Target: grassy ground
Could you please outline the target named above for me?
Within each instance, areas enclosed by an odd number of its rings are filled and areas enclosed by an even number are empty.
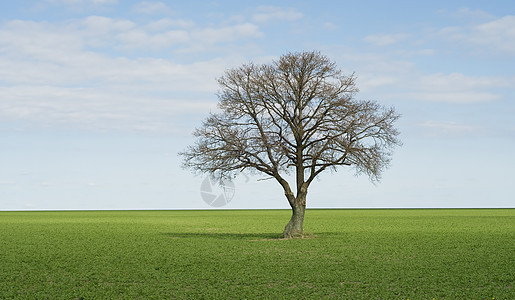
[[[107,211],[85,212],[0,212],[0,299],[99,299],[120,298],[124,299],[177,298],[192,299],[251,298],[432,299],[515,299],[515,209],[499,210],[307,210],[304,230],[314,234],[316,238],[291,240],[278,239],[291,213],[279,210],[257,211]]]

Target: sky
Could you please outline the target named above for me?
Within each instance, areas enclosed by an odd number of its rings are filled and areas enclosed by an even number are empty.
[[[387,107],[393,106],[402,116],[398,123],[403,146],[396,149],[390,166],[375,185],[366,177],[357,177],[352,169],[341,168],[336,172],[323,174],[309,187],[307,208],[384,208],[515,207],[514,178],[515,156],[515,1],[298,1],[218,1],[20,0],[0,3],[0,210],[137,209],[213,209],[204,195],[224,196],[226,209],[251,208],[289,208],[287,201],[278,183],[258,175],[236,174],[230,194],[223,194],[221,188],[202,185],[206,176],[197,176],[182,168],[178,153],[196,141],[191,134],[211,112],[217,112],[217,79],[226,70],[249,62],[268,63],[289,52],[317,50],[337,63],[345,74],[355,73],[360,91],[355,98],[376,101]]]

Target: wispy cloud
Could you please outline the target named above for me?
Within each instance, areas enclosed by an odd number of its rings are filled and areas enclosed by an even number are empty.
[[[195,26],[195,22],[188,20],[180,19],[165,18],[154,21],[153,21],[145,25],[144,28],[149,30],[152,31],[165,31],[171,29],[175,29],[179,28],[184,29],[191,28]]]
[[[260,31],[259,27],[251,23],[244,23],[235,25],[216,28],[206,28],[196,31],[191,34],[195,37],[197,42],[201,42],[209,44],[213,44],[221,42],[229,42],[242,39],[255,38],[261,38],[265,35]]]
[[[154,34],[149,33],[143,29],[135,29],[133,30],[121,33],[116,37],[120,43],[118,47],[128,49],[142,49],[161,50],[173,47],[182,46],[186,45],[191,42],[191,38],[188,32],[184,30],[171,30]]]
[[[497,100],[501,98],[501,96],[497,94],[488,92],[470,92],[466,91],[448,92],[441,92],[436,91],[432,92],[407,93],[405,96],[411,97],[413,99],[424,101],[438,102],[457,103],[467,104],[472,103],[489,102]]]
[[[273,21],[293,21],[302,18],[303,14],[299,12],[292,8],[285,8],[273,6],[260,6],[253,15],[252,18],[253,21],[259,23],[265,23]]]
[[[459,137],[484,134],[486,130],[483,128],[476,126],[464,124],[452,121],[440,122],[442,121],[427,121],[418,125],[425,130],[425,135],[429,137]]]
[[[400,99],[421,101],[466,104],[470,104],[495,101],[503,98],[504,89],[512,89],[515,84],[515,77],[491,76],[472,76],[457,72],[451,73],[423,73],[418,69],[416,64],[409,59],[412,55],[408,55],[403,52],[399,58],[405,57],[404,61],[400,59],[395,60],[389,54],[367,53],[359,53],[347,48],[341,59],[346,62],[351,71],[357,71],[359,89],[368,95],[380,93],[380,98],[388,97],[392,99]],[[427,55],[432,55],[433,51],[429,50]]]
[[[163,21],[161,31],[156,32],[155,22],[141,25],[128,20],[124,20],[93,16],[60,24],[50,24],[45,22],[19,21],[7,22],[0,26],[0,45],[2,52],[0,59],[0,79],[9,84],[23,84],[58,85],[65,86],[82,83],[88,86],[88,81],[123,82],[133,82],[139,77],[138,81],[145,83],[154,80],[161,82],[173,79],[168,77],[176,74],[178,78],[192,79],[194,65],[176,64],[163,59],[127,58],[123,56],[123,51],[118,51],[116,57],[112,57],[110,49],[117,50],[140,48],[144,49],[153,48],[162,51],[174,49],[186,49],[195,46],[203,45],[202,51],[212,51],[212,45],[263,38],[263,34],[257,25],[246,23],[223,26],[209,26],[184,29],[171,29],[165,27],[172,26],[173,20]],[[201,73],[212,75],[213,68],[200,61],[196,64],[207,68]],[[179,22],[179,26],[188,26],[188,22]],[[192,85],[181,83],[183,87]]]
[[[155,33],[143,25],[126,20],[101,17],[88,17],[81,20],[68,21],[62,24],[51,24],[46,22],[14,21],[0,25],[0,81],[4,83],[0,88],[0,117],[4,120],[21,120],[37,124],[74,124],[94,128],[121,128],[143,130],[167,130],[178,125],[181,117],[201,111],[207,112],[216,108],[215,94],[217,87],[215,79],[229,66],[240,62],[238,57],[214,58],[188,63],[176,63],[171,60],[159,58],[124,57],[119,50],[142,47],[163,50],[174,46],[184,49],[195,47],[206,50],[221,43],[230,43],[240,40],[258,38],[262,35],[257,26],[248,23],[214,27],[194,27],[187,30],[167,30]],[[111,54],[110,49],[118,49],[116,57]]]
[[[407,34],[377,34],[375,35],[369,35],[367,36],[363,39],[364,41],[377,46],[387,46],[395,44],[408,38],[410,36]]]
[[[53,4],[75,5],[81,5],[88,4],[99,5],[114,4],[118,3],[118,0],[47,0],[46,2]]]
[[[324,22],[323,24],[323,28],[324,28],[330,31],[334,31],[339,29],[339,26],[331,22]]]
[[[488,22],[475,25],[447,27],[439,31],[438,35],[450,42],[454,43],[458,42],[476,46],[470,51],[481,52],[492,52],[498,54],[504,54],[515,55],[515,15],[508,15]]]
[[[496,17],[493,15],[483,10],[477,9],[473,9],[469,7],[462,7],[457,10],[452,11],[444,10],[439,10],[442,15],[455,17],[460,18],[464,18],[476,20],[494,19]]]
[[[493,101],[499,99],[500,95],[493,92],[497,88],[510,86],[515,83],[513,79],[498,77],[473,77],[458,73],[445,74],[438,73],[422,76],[418,80],[417,85],[420,92],[415,95],[418,99],[428,101],[450,102],[459,103],[472,103]]]
[[[133,9],[137,12],[143,14],[168,14],[172,12],[170,8],[164,3],[162,2],[145,1],[135,5]]]

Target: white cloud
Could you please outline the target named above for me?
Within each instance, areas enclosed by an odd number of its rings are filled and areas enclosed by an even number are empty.
[[[172,30],[165,32],[150,35],[145,31],[141,29],[137,29],[131,31],[125,32],[118,35],[117,38],[121,43],[120,47],[127,48],[140,48],[160,50],[170,47],[179,45],[183,45],[189,42],[190,40],[189,34],[183,30]]]
[[[443,38],[452,43],[459,43],[457,56],[471,53],[490,56],[498,53],[515,54],[515,16],[507,16],[491,20],[491,17],[478,11],[463,9],[459,12],[470,17],[475,16],[474,25],[467,25],[443,28],[435,35],[428,31],[420,35],[390,34],[377,34],[366,36],[363,40],[376,46],[386,46],[395,45],[404,40],[414,47],[397,47],[393,52],[381,54],[361,53],[349,53],[343,61],[355,63],[357,67],[350,69],[357,72],[359,82],[361,90],[367,93],[373,93],[379,89],[383,91],[382,97],[387,95],[393,99],[404,99],[436,102],[459,103],[466,104],[471,103],[492,102],[506,97],[505,89],[512,89],[515,84],[515,77],[487,76],[468,76],[462,73],[443,73],[423,74],[413,62],[413,58],[424,56],[434,56],[434,60],[444,51],[440,45]],[[447,56],[454,49],[445,44]],[[482,19],[482,23],[477,24],[477,19]],[[427,47],[430,40],[432,45]],[[490,18],[488,22],[483,21]]]
[[[408,38],[410,36],[406,34],[378,34],[376,35],[369,35],[367,36],[363,39],[364,41],[377,46],[387,46],[395,44]]]
[[[191,28],[196,24],[192,21],[180,19],[163,18],[159,20],[148,23],[150,24],[145,25],[145,28],[151,31],[163,31],[168,30],[172,28],[179,28],[184,29]]]
[[[420,49],[422,50],[418,50],[413,54],[420,56],[431,56],[435,55],[436,51],[433,49]]]
[[[337,55],[348,65],[351,71],[356,71],[359,77],[363,74],[371,73],[378,74],[386,73],[389,74],[406,74],[412,72],[416,65],[412,62],[404,60],[393,59],[386,57],[382,54],[375,53],[359,52],[352,49],[346,49]]]
[[[501,96],[497,94],[488,92],[469,92],[465,91],[449,92],[440,92],[437,91],[433,92],[420,92],[411,94],[409,93],[405,95],[413,98],[413,99],[425,101],[437,102],[460,103],[467,104],[465,103],[470,103],[489,102],[497,100],[501,98]]]
[[[324,23],[323,24],[323,28],[324,28],[331,31],[338,30],[339,28],[339,26],[331,22],[326,22]]]
[[[98,130],[116,129],[123,130],[139,130],[169,132],[181,127],[180,120],[198,112],[206,113],[216,108],[216,101],[204,100],[179,99],[173,91],[169,92],[170,97],[153,95],[138,88],[130,89],[126,87],[118,89],[105,87],[101,88],[67,88],[36,86],[18,86],[20,87],[4,88],[0,89],[0,118],[4,120],[27,121],[40,127],[55,126],[75,126]]]
[[[399,78],[394,76],[390,76],[378,74],[364,74],[358,78],[360,88],[363,89],[373,89],[378,87],[382,87],[395,85],[399,83]]]
[[[176,50],[188,50],[194,48],[198,51],[213,51],[212,45],[263,38],[264,34],[257,25],[250,23],[243,23],[221,26],[212,25],[201,27],[190,21],[167,18],[145,24],[138,24],[129,20],[111,18],[99,16],[90,16],[83,19],[70,21],[59,24],[55,24],[44,22],[22,21],[9,21],[0,26],[0,53],[21,58],[35,60],[62,62],[70,57],[70,52],[89,54],[85,50],[92,47],[94,51],[111,49],[115,50],[148,49],[153,51]]]
[[[82,27],[85,31],[89,31],[93,34],[100,34],[104,33],[124,31],[129,30],[137,26],[134,22],[127,20],[119,20],[111,18],[99,16],[90,16],[78,22],[69,24],[72,26],[71,30],[75,28],[72,27]]]
[[[243,23],[228,26],[218,27],[192,28],[178,29],[156,32],[148,30],[157,24],[151,24],[120,33],[114,37],[119,42],[118,46],[122,48],[135,49],[145,49],[160,50],[179,47],[183,50],[195,48],[196,50],[207,51],[213,45],[252,39],[259,39],[264,37],[258,26],[250,23]]]
[[[68,5],[87,4],[102,5],[111,4],[115,4],[119,1],[117,0],[48,0],[46,1],[52,4],[61,4]]]
[[[245,24],[215,28],[194,28],[189,31],[171,30],[156,33],[145,31],[144,27],[126,20],[118,20],[102,17],[90,17],[85,19],[67,22],[63,25],[23,21],[8,22],[0,26],[0,82],[0,119],[7,121],[12,120],[47,126],[67,124],[104,129],[108,128],[162,131],[175,130],[180,127],[181,118],[187,118],[193,114],[203,114],[216,109],[215,93],[217,89],[215,78],[221,75],[227,67],[240,62],[240,58],[234,57],[199,60],[193,63],[176,63],[168,59],[152,58],[113,57],[94,47],[116,47],[142,46],[159,48],[170,47],[172,42],[181,43],[186,47],[202,43],[222,43],[261,35],[258,28],[250,24]],[[190,40],[189,34],[194,35],[196,40]]]
[[[11,21],[0,27],[0,48],[4,56],[9,56],[12,58],[26,58],[47,60],[53,58],[63,59],[65,56],[64,54],[81,48],[83,41],[80,37],[63,29],[44,22],[40,23],[29,21]]]
[[[118,0],[89,0],[90,1],[96,4],[114,4],[118,2]],[[85,0],[87,1],[89,1],[87,0]]]
[[[200,62],[188,65],[175,64],[163,59],[144,59],[112,58],[105,54],[85,50],[81,47],[86,44],[90,34],[96,30],[84,32],[70,28],[66,31],[62,31],[54,27],[42,24],[38,27],[31,23],[26,30],[27,24],[21,24],[16,30],[0,29],[0,44],[3,54],[0,58],[0,80],[12,85],[71,86],[89,86],[99,80],[103,83],[116,84],[138,83],[144,87],[144,83],[181,82],[174,87],[183,90],[193,89],[199,92],[199,85],[195,77],[200,75],[200,81],[206,79],[205,75],[210,76],[209,80],[213,81],[214,76],[213,72],[220,73],[223,69],[223,63],[216,60],[209,62]],[[184,42],[188,40],[186,33],[181,31],[170,31],[151,36],[143,30],[131,30],[111,36],[124,42],[119,45],[152,46],[165,46],[169,43],[176,42]],[[210,42],[214,43],[230,39],[236,39],[249,33],[244,25],[242,28],[234,27],[223,28],[219,30],[205,30],[202,34],[212,34]],[[230,38],[222,37],[223,33],[235,33]],[[212,90],[212,85],[200,84],[201,87],[208,87]]]
[[[452,73],[435,73],[429,74],[421,72],[414,63],[408,60],[394,60],[386,54],[378,54],[362,52],[360,53],[348,48],[344,50],[339,50],[335,53],[344,53],[333,56],[346,63],[344,72],[349,73],[356,71],[357,83],[361,91],[366,97],[397,100],[457,103],[463,104],[489,102],[500,100],[505,97],[505,90],[515,87],[515,76],[471,76],[456,72]],[[400,54],[405,57],[414,55],[403,52]],[[430,50],[425,53],[418,53],[430,55],[434,52]]]
[[[470,41],[474,43],[491,47],[507,53],[515,54],[515,16],[505,16],[503,18],[476,26],[473,30],[473,33],[469,36]]]
[[[499,88],[510,87],[515,84],[515,78],[493,77],[473,77],[458,73],[445,74],[441,73],[418,76],[412,78],[412,89],[417,91],[413,93],[409,92],[406,96],[419,100],[437,102],[460,103],[465,104],[469,103],[490,102],[500,99],[501,95],[496,92]]]
[[[263,37],[258,27],[249,23],[220,27],[211,27],[169,30],[154,32],[145,29],[145,25],[141,26],[128,20],[119,20],[103,17],[93,16],[80,20],[67,22],[63,25],[59,24],[49,24],[45,22],[14,21],[3,24],[0,29],[0,80],[13,84],[59,84],[64,85],[86,83],[93,78],[111,79],[135,77],[134,70],[141,71],[142,65],[159,67],[158,75],[164,70],[177,68],[168,62],[152,60],[146,61],[141,60],[136,61],[120,58],[112,58],[101,48],[114,49],[134,48],[163,50],[175,47],[188,48],[204,44],[203,50],[212,50],[212,45],[216,44]],[[189,79],[191,72],[183,70],[181,76]],[[142,72],[152,78],[156,78],[152,72]]]
[[[139,13],[146,14],[163,14],[170,13],[171,11],[169,7],[164,3],[162,2],[158,2],[146,1],[138,4],[134,6],[134,10]]]
[[[506,78],[486,77],[473,77],[458,73],[443,74],[442,72],[421,77],[420,81],[423,89],[430,90],[448,91],[463,90],[472,90],[480,88],[498,87],[509,86],[514,82]]]
[[[439,121],[427,121],[418,125],[425,130],[425,135],[431,137],[454,137],[474,135],[480,135],[484,133],[485,129],[477,126],[469,125],[464,124],[452,121],[443,122]]]
[[[476,51],[494,53],[500,53],[512,55],[515,55],[515,16],[511,15],[508,15],[492,21],[472,26],[465,26],[447,27],[441,30],[438,34],[449,41],[455,43],[457,42],[475,46],[472,51]]]
[[[286,9],[284,8],[272,6],[262,6],[257,8],[257,10],[252,17],[252,21],[260,23],[265,23],[273,21],[293,21],[302,18],[303,14],[293,9],[289,8]]]
[[[227,26],[219,28],[206,28],[201,30],[195,31],[192,34],[195,38],[197,42],[208,44],[213,44],[223,42],[229,42],[234,41],[239,39],[258,38],[264,37],[264,35],[259,29],[259,27],[251,23],[244,23],[231,26]]]
[[[468,17],[476,19],[490,19],[494,17],[493,15],[484,11],[480,10],[475,10],[468,7],[462,7],[457,11],[456,15],[462,17]]]
[[[82,20],[69,22],[67,25],[67,29],[69,33],[82,38],[84,44],[94,48],[100,48],[116,46],[117,40],[115,39],[116,35],[136,29],[138,24],[128,20],[120,20],[98,16],[91,16]]]

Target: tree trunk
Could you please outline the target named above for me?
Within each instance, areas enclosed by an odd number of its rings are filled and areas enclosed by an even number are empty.
[[[306,206],[303,204],[296,206],[292,206],[292,212],[293,210],[292,216],[290,220],[286,226],[283,233],[283,237],[286,238],[290,238],[295,237],[302,236],[303,232],[303,223],[305,211]]]

